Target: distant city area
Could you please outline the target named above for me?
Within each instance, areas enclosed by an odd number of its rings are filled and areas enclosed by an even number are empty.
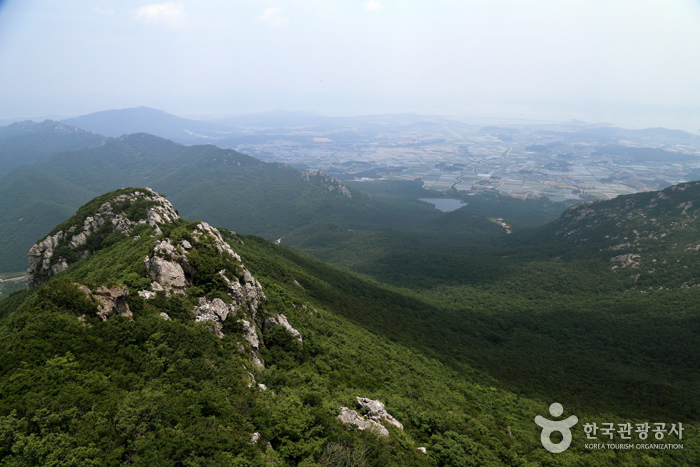
[[[398,115],[391,116],[328,120],[334,123],[284,129],[246,128],[251,141],[233,146],[238,150],[263,160],[283,162],[302,169],[320,169],[343,180],[421,180],[425,188],[439,191],[456,190],[474,192],[489,189],[517,197],[546,196],[555,201],[574,202],[593,199],[608,199],[624,194],[661,189],[676,183],[700,178],[700,137],[682,131],[659,128],[643,130],[626,130],[603,124],[595,125],[577,122],[537,124],[479,125],[451,118]],[[253,137],[267,135],[258,141]]]

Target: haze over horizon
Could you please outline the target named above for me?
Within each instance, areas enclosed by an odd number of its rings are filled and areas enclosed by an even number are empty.
[[[696,133],[700,127],[700,64],[692,53],[700,42],[700,2],[692,0],[670,2],[636,1],[462,1],[403,2],[387,0],[322,2],[318,0],[296,0],[231,2],[186,0],[151,4],[141,0],[50,3],[46,0],[4,0],[0,5],[0,118],[46,115],[68,117],[109,109],[147,106],[185,117],[202,118],[277,110],[311,111],[330,116],[412,112],[486,119],[561,120],[577,119],[592,122],[607,122],[630,128],[657,127],[678,128]]]

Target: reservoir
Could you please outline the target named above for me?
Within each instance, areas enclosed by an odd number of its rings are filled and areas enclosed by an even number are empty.
[[[444,212],[448,212],[456,210],[463,206],[464,206],[469,204],[460,200],[454,199],[419,199],[422,201],[430,203],[434,205],[436,209]]]

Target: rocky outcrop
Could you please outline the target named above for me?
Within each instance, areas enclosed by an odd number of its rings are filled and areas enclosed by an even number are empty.
[[[625,267],[630,267],[635,268],[639,267],[639,262],[635,260],[641,256],[637,254],[633,254],[629,253],[631,254],[627,254],[616,256],[610,259],[610,263],[620,263],[611,266],[611,269],[614,270],[620,267],[624,268]]]
[[[250,345],[253,351],[251,355],[251,360],[253,364],[256,368],[264,368],[264,362],[260,357],[258,353],[260,346],[260,341],[259,337],[257,333],[256,326],[250,322],[242,319],[238,321],[242,324],[243,336]]]
[[[144,299],[152,299],[156,297],[156,292],[151,291],[147,290],[141,290],[137,292],[140,297]]]
[[[224,323],[234,315],[240,325],[241,336],[236,343],[240,351],[248,354],[251,369],[265,367],[258,350],[263,346],[261,332],[266,322],[271,326],[280,326],[301,342],[301,334],[291,326],[284,315],[271,316],[261,307],[266,299],[261,285],[244,266],[240,257],[226,241],[219,230],[203,222],[181,223],[163,233],[159,226],[176,221],[179,217],[167,200],[151,190],[128,188],[99,197],[84,206],[56,232],[36,244],[30,251],[30,280],[33,286],[68,268],[71,261],[93,254],[89,248],[99,249],[103,245],[111,245],[115,234],[133,236],[127,241],[130,248],[143,248],[143,241],[149,229],[159,236],[153,240],[152,247],[144,259],[140,274],[150,280],[134,282],[149,284],[142,290],[134,291],[142,300],[155,300],[163,293],[166,299],[174,295],[193,295],[198,298],[195,305],[191,305],[190,313],[192,321],[206,323],[208,328],[219,337],[224,337]],[[103,321],[115,315],[132,316],[126,301],[129,291],[126,286],[109,286],[92,291],[83,285],[79,287],[98,308],[97,314]],[[164,321],[172,321],[164,311],[160,316]],[[239,241],[232,236],[226,230],[227,240]],[[139,225],[139,236],[133,235],[133,229]],[[57,257],[56,251],[71,258]],[[138,238],[139,244],[131,246]],[[179,314],[174,320],[184,318]],[[257,385],[262,391],[265,385]]]
[[[341,181],[330,175],[319,170],[313,170],[302,173],[302,178],[305,180],[314,182],[324,187],[331,192],[337,191],[340,194],[348,198],[352,198],[352,194],[348,188]]]
[[[144,260],[144,265],[148,275],[152,279],[151,291],[145,290],[139,291],[139,295],[146,297],[155,292],[165,291],[167,296],[173,293],[186,293],[186,288],[192,285],[191,279],[194,275],[195,271],[189,260],[189,254],[192,249],[210,242],[223,257],[236,263],[236,271],[220,270],[219,274],[227,285],[228,293],[233,303],[232,311],[247,307],[255,320],[259,305],[265,301],[265,295],[259,282],[242,266],[240,256],[232,250],[219,231],[204,222],[198,222],[191,233],[194,244],[188,240],[181,240],[176,246],[170,238],[155,241],[152,252]],[[230,279],[230,275],[235,275],[238,279]]]
[[[67,263],[64,258],[58,258],[55,265],[52,264],[54,250],[64,238],[64,232],[59,232],[53,236],[50,236],[32,246],[28,253],[29,267],[27,271],[28,275],[28,289],[43,282],[38,276],[44,276],[49,277],[67,268]],[[61,266],[56,267],[59,263]]]
[[[403,431],[403,425],[387,412],[383,403],[377,400],[372,400],[367,398],[357,397],[357,403],[367,411],[367,417],[371,420],[381,423],[383,421],[385,421],[391,425],[395,426]]]
[[[344,424],[356,425],[359,430],[368,430],[380,436],[389,437],[389,432],[387,428],[373,420],[369,420],[357,413],[357,412],[346,407],[339,407],[340,413],[337,418]]]
[[[34,245],[29,251],[28,288],[38,285],[54,275],[68,268],[70,261],[86,257],[93,253],[87,248],[88,238],[107,225],[112,232],[123,235],[129,235],[135,226],[142,224],[148,224],[157,236],[162,233],[158,224],[172,223],[179,218],[169,201],[150,188],[117,195],[102,204],[90,215],[83,217],[76,214],[66,223],[73,224],[64,231],[59,231]],[[125,209],[137,202],[149,204],[142,217],[130,219]],[[71,251],[70,258],[61,256],[55,257],[54,251],[60,247],[63,252]]]
[[[206,321],[214,324],[214,333],[220,337],[224,335],[221,331],[224,322],[229,314],[236,315],[235,308],[233,305],[227,304],[222,300],[218,298],[211,300],[200,296],[198,305],[192,311],[195,322]]]
[[[154,291],[165,290],[170,293],[183,293],[187,283],[183,266],[189,267],[189,263],[184,253],[180,254],[169,239],[155,242],[153,253],[145,258],[144,263],[148,276],[153,280],[152,287]]]
[[[78,285],[78,289],[82,291],[89,298],[91,297],[98,302],[97,313],[101,320],[105,321],[109,318],[116,315],[132,318],[133,314],[130,310],[126,301],[129,293],[128,289],[123,286],[117,286],[110,288],[102,286],[98,287],[96,291],[92,292],[89,288],[83,285]]]
[[[157,292],[164,291],[167,296],[174,294],[187,294],[189,288],[197,285],[193,280],[197,275],[196,267],[197,259],[190,260],[191,255],[196,251],[194,258],[202,259],[202,254],[211,255],[211,245],[220,256],[217,260],[224,267],[217,272],[226,287],[226,292],[231,301],[215,298],[200,297],[198,303],[191,311],[194,321],[212,323],[211,329],[218,337],[223,337],[224,322],[232,316],[238,316],[243,332],[243,337],[250,345],[249,357],[254,367],[263,368],[264,364],[258,353],[261,343],[257,325],[261,326],[265,322],[265,317],[257,315],[261,305],[266,299],[260,283],[245,269],[238,254],[234,252],[222,236],[220,231],[203,222],[199,222],[193,225],[189,239],[174,240],[170,238],[155,240],[152,251],[144,258],[144,267],[147,275],[152,280],[150,290],[142,290],[137,293],[145,299],[155,298]],[[290,328],[301,341],[299,333],[291,327],[285,317],[280,320],[274,318],[274,324]],[[242,352],[246,349],[241,346]]]
[[[246,320],[240,320],[243,329],[243,333],[244,337],[255,351],[259,350],[260,342],[256,330],[255,325]]]
[[[355,425],[361,430],[368,429],[380,436],[389,437],[389,431],[381,423],[385,421],[391,425],[403,430],[403,425],[386,411],[383,403],[377,400],[373,400],[366,398],[356,397],[358,404],[366,411],[366,415],[360,415],[357,411],[344,407],[339,407],[340,413],[338,417],[342,423]]]
[[[280,326],[286,330],[290,334],[302,344],[303,340],[300,333],[290,325],[285,315],[282,314],[278,315],[271,315],[267,317],[264,323],[264,330],[276,326]]]

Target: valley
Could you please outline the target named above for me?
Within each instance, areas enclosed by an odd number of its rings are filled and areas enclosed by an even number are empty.
[[[23,290],[27,285],[27,277],[25,271],[18,272],[0,273],[0,300],[1,300],[16,291]]]
[[[100,145],[56,153],[34,164],[17,167],[0,179],[3,283],[8,293],[0,297],[0,332],[5,343],[0,385],[8,385],[0,405],[0,421],[15,426],[12,436],[36,436],[26,417],[45,418],[12,387],[19,375],[33,380],[42,377],[16,365],[20,360],[60,366],[67,381],[83,380],[84,400],[100,406],[98,420],[123,412],[135,400],[151,411],[163,404],[147,395],[155,391],[174,403],[168,418],[144,428],[152,440],[140,447],[129,431],[103,431],[127,444],[95,444],[111,456],[153,456],[152,443],[181,423],[188,404],[209,404],[196,394],[210,393],[256,407],[234,423],[231,408],[204,408],[185,425],[196,431],[212,423],[248,428],[237,434],[234,452],[212,447],[210,435],[188,435],[186,452],[163,451],[182,460],[203,449],[276,465],[331,465],[328,450],[339,444],[370,453],[371,465],[455,465],[467,457],[473,465],[542,465],[548,461],[532,419],[556,400],[582,420],[619,423],[653,421],[684,425],[684,450],[615,452],[618,465],[691,465],[700,454],[698,439],[700,364],[694,351],[700,344],[697,246],[700,182],[684,182],[664,189],[579,204],[546,196],[511,196],[492,188],[427,190],[423,179],[340,180],[317,170],[303,171],[281,162],[265,162],[236,151],[208,145],[185,146],[151,135],[139,133],[101,140]],[[213,331],[192,320],[192,311],[215,299],[228,303],[227,269],[244,278],[242,264],[266,294],[263,317],[281,313],[303,340],[301,346],[265,328],[266,318],[243,315],[235,321],[217,321]],[[403,435],[391,430],[389,445],[369,434],[348,432],[334,421],[338,407],[353,407],[355,396],[381,400],[404,427]],[[168,294],[154,286],[147,257],[158,254],[155,244],[189,241],[162,260],[187,257],[185,288]],[[131,316],[105,318],[77,297],[84,286],[98,299],[105,290],[126,290]],[[157,221],[138,221],[156,201],[113,201],[151,190],[130,188],[104,194],[103,190],[145,182],[174,200]],[[223,369],[239,361],[264,388],[283,397],[242,389],[240,375],[223,384],[219,373],[186,366],[200,358]],[[558,458],[564,464],[607,465],[609,452],[588,448],[582,426],[578,426],[573,448]],[[73,420],[56,427],[57,433],[79,433],[76,449],[88,442],[87,433],[98,428],[82,404]],[[27,264],[27,252],[37,240],[54,245],[42,262],[35,258],[30,289],[12,293],[27,284],[20,267]],[[113,221],[82,228],[100,216],[105,202],[128,217],[131,230],[110,231]],[[190,250],[198,224],[186,218],[202,220],[219,228],[221,239]],[[247,332],[242,319],[259,327],[255,358],[241,340]],[[62,414],[43,382],[27,393]],[[241,259],[239,265],[211,256],[224,240]],[[254,430],[274,449],[241,446]],[[96,228],[88,239],[61,237],[65,231]],[[224,352],[202,333],[223,333]],[[178,368],[185,385],[170,378],[164,368]],[[188,339],[205,343],[203,352],[193,351]],[[111,387],[113,398],[99,398],[100,387]],[[88,381],[85,371],[96,371],[102,383]],[[415,457],[416,447],[427,447],[427,458]],[[306,430],[290,432],[289,419]],[[194,388],[184,399],[175,395],[187,387]],[[285,423],[275,419],[275,412],[287,413]],[[62,399],[73,400],[66,382]],[[266,367],[253,369],[257,357]],[[97,346],[97,356],[86,349]]]

